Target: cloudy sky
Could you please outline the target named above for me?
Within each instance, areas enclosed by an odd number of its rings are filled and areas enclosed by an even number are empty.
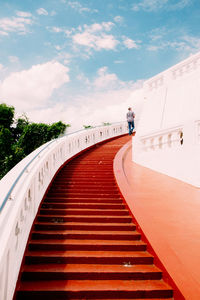
[[[127,106],[134,105],[133,91],[141,86],[145,80],[168,68],[200,50],[200,0],[81,0],[77,1],[61,0],[12,0],[8,1],[4,0],[1,4],[0,15],[0,101],[14,106],[18,115],[25,113],[31,121],[52,123],[61,120],[72,125],[73,130],[85,125],[97,125],[103,122],[114,122],[124,120]]]

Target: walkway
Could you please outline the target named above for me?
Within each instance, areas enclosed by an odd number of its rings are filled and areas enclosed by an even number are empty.
[[[132,162],[132,152],[131,143],[124,146],[117,154],[115,165],[115,169],[121,190],[130,208],[134,213],[135,218],[142,228],[146,236],[162,262],[165,266],[176,284],[184,296],[186,300],[200,300],[200,203],[200,189],[173,178],[138,165]]]
[[[131,137],[124,136],[96,146],[74,159],[63,168],[56,176],[42,203],[35,221],[30,237],[19,282],[17,288],[17,300],[66,299],[172,299],[173,289],[162,280],[162,272],[153,262],[154,258],[147,250],[147,244],[141,239],[141,235],[133,222],[129,212],[116,184],[113,172],[113,160],[116,153]]]

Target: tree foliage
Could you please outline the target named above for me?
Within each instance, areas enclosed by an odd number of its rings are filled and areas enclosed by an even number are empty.
[[[90,125],[83,125],[84,129],[90,129],[94,127]]]
[[[10,128],[12,124],[14,121],[14,107],[10,106],[10,107],[3,103],[3,104],[0,105],[0,126],[4,127],[5,128]]]
[[[14,118],[14,114],[15,110],[13,106],[8,106],[4,103],[0,105],[0,179],[13,167],[22,159],[27,155],[43,144],[55,138],[64,133],[66,128],[70,126],[69,124],[65,124],[61,121],[51,124],[52,125],[41,123],[30,123],[25,114],[16,120]]]

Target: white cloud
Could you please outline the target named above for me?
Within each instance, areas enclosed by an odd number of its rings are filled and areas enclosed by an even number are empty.
[[[65,52],[59,52],[56,58],[56,60],[60,61],[61,62],[66,65],[68,65],[70,62],[72,58],[72,54]]]
[[[173,3],[169,0],[143,0],[141,1],[132,5],[132,10],[136,11],[143,10],[149,12],[157,11],[161,9],[172,10],[177,10],[182,9],[187,6],[191,4],[191,0],[183,0],[175,1],[178,3]]]
[[[156,45],[158,46],[154,45],[149,45],[147,48],[147,50],[152,51],[157,51],[164,48],[164,45],[158,45],[160,46]]]
[[[27,26],[33,24],[33,20],[29,17],[30,18],[20,16],[22,17],[16,16],[18,17],[4,18],[0,19],[0,34],[3,35],[7,35],[12,32],[14,32],[20,34],[25,34],[29,31],[28,30]]]
[[[69,81],[69,77],[68,75],[69,69],[65,66],[55,61],[51,61],[46,63],[32,66],[29,70],[26,70],[19,72],[12,73],[2,81],[0,83],[0,98],[8,104],[12,105],[18,109],[22,111],[32,109],[46,105],[54,90],[59,88],[65,83]]]
[[[36,9],[38,10],[36,11],[38,15],[43,15],[47,16],[48,15],[48,11],[43,8],[38,8],[40,9]]]
[[[62,50],[62,47],[58,45],[57,46],[56,44],[55,49],[58,51]]]
[[[120,83],[120,81],[117,76],[117,75],[113,73],[113,74],[108,73],[108,69],[107,67],[103,67],[99,69],[97,73],[98,73],[98,77],[94,80],[93,84],[95,88],[100,89],[105,88],[109,88],[119,87]]]
[[[87,78],[82,74],[81,73],[80,80],[83,80],[84,82],[87,86],[89,91],[98,92],[102,92],[111,90],[113,91],[117,91],[123,89],[128,89],[132,87],[135,83],[132,81],[125,82],[120,80],[116,74],[114,73],[110,73],[107,66],[103,66],[97,70],[97,74],[96,75],[92,80],[90,80]]]
[[[55,16],[57,14],[56,11],[54,11],[54,10],[50,12],[50,16]]]
[[[63,32],[63,29],[59,27],[54,26],[54,27],[51,28],[51,31],[57,33]]]
[[[68,72],[70,70],[57,62],[49,62],[45,64],[33,66],[31,69],[9,75],[4,81],[0,82],[0,99],[9,105],[13,105],[16,109],[17,117],[24,111],[31,121],[51,123],[61,120],[72,125],[71,131],[83,128],[83,125],[90,125],[94,126],[102,124],[104,122],[109,122],[126,121],[126,115],[127,107],[132,106],[135,101],[131,97],[133,91],[141,87],[142,81],[134,82],[126,82],[120,81],[116,74],[108,72],[107,67],[103,67],[98,70],[95,78],[90,81],[86,78],[84,74],[80,74],[79,80],[86,84],[85,91],[78,94],[70,98],[69,93],[64,93],[65,97],[62,96],[58,102],[48,101],[55,89],[59,89],[64,83],[69,81]]]
[[[100,125],[104,122],[111,122],[126,121],[126,114],[128,106],[133,106],[137,116],[140,105],[138,102],[136,108],[134,104],[135,100],[132,95],[133,91],[141,87],[142,83],[140,81],[135,83],[128,87],[124,87],[118,90],[111,88],[108,90],[97,91],[83,95],[78,95],[73,99],[73,103],[64,102],[55,104],[54,106],[43,109],[39,111],[37,110],[31,111],[27,113],[31,120],[39,122],[44,119],[47,122],[53,122],[61,120],[72,125],[69,131],[74,131],[78,129],[83,129],[83,125],[90,125],[95,126]]]
[[[112,22],[104,22],[100,23],[95,23],[91,25],[89,25],[89,26],[85,24],[83,27],[84,27],[85,31],[89,32],[90,33],[100,32],[105,31],[111,31],[112,27],[113,29],[114,23]],[[82,31],[82,27],[79,27],[79,30]]]
[[[92,9],[88,7],[84,7],[80,2],[76,1],[68,1],[67,4],[73,9],[79,12],[79,13],[88,12],[93,13],[93,12],[97,13],[99,11],[96,9]]]
[[[4,71],[5,69],[3,65],[1,63],[0,65],[0,72]]]
[[[16,56],[10,56],[8,57],[10,62],[13,63],[19,62],[19,58]]]
[[[125,62],[122,60],[117,60],[113,62],[116,64],[121,64]]]
[[[191,36],[187,35],[184,35],[183,38],[182,38],[185,43],[185,44],[188,48],[188,50],[192,53],[193,53],[200,50],[200,38],[198,37]]]
[[[26,18],[27,16],[28,18],[32,17],[32,14],[30,12],[18,11],[16,13],[17,16]]]
[[[169,1],[169,10],[177,10],[182,9],[191,4],[192,1],[190,0],[181,0],[179,1],[177,3],[173,4],[172,5]]]
[[[86,47],[90,49],[94,49],[98,51],[102,49],[108,50],[112,50],[116,48],[117,44],[120,43],[116,40],[114,36],[110,34],[105,33],[111,30],[111,28],[115,25],[111,22],[104,22],[100,24],[96,23],[95,23],[89,26],[84,24],[83,28],[79,26],[79,33],[77,33],[72,36],[73,42],[77,45],[85,46]]]
[[[132,48],[137,49],[139,48],[139,47],[135,41],[129,38],[125,37],[123,42],[125,46],[129,49],[134,49]]]
[[[0,37],[1,35],[4,36],[8,36],[8,33],[4,31],[0,30]]]
[[[123,23],[123,19],[124,20],[122,16],[116,16],[115,18],[114,16],[114,21],[117,23]]]
[[[165,40],[160,39],[156,40],[157,39],[153,40],[155,43],[148,46],[147,49],[150,51],[156,51],[161,50],[167,48],[172,48],[176,50],[177,51],[182,52],[182,56],[184,57],[196,52],[200,50],[200,38],[198,37],[197,37],[186,35],[183,36],[179,36],[179,38],[177,39],[169,40],[168,41],[166,37]]]

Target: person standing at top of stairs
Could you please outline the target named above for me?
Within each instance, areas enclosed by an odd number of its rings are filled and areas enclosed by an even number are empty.
[[[134,123],[135,113],[133,112],[131,106],[130,108],[129,106],[128,111],[126,115],[127,121],[128,122],[129,134],[130,135],[132,134],[135,127]]]

